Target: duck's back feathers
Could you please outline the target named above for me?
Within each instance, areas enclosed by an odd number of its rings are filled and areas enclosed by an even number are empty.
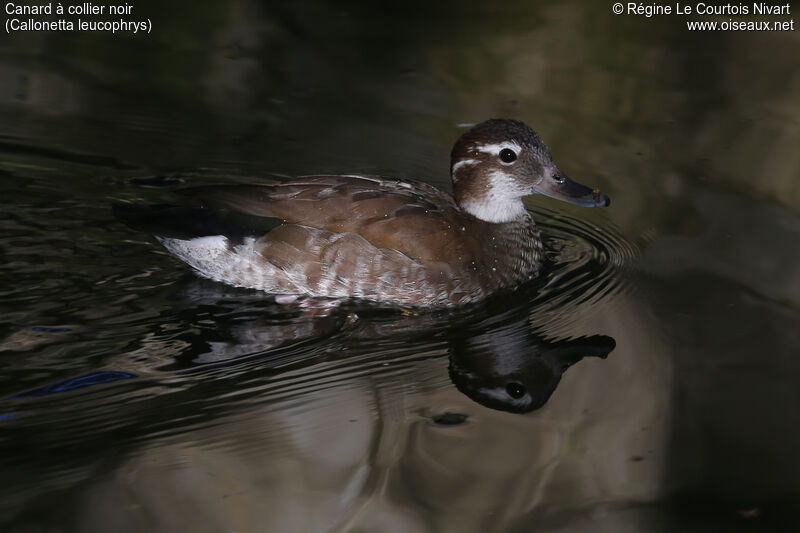
[[[180,193],[198,200],[205,206],[215,209],[225,209],[252,216],[277,218],[287,222],[334,233],[352,233],[358,235],[377,248],[397,251],[415,260],[455,262],[465,258],[473,238],[465,230],[464,214],[458,210],[451,196],[423,183],[394,180],[370,176],[308,176],[281,183],[262,185],[209,186],[184,189]],[[278,239],[283,234],[275,234],[270,239]]]

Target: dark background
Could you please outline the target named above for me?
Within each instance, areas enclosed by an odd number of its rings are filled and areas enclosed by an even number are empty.
[[[684,17],[613,16],[610,2],[507,2],[500,9],[485,2],[222,2],[210,1],[134,2],[134,15],[152,20],[151,35],[33,32],[0,36],[0,368],[1,522],[5,531],[313,531],[794,531],[800,486],[798,414],[800,395],[800,32],[688,32]],[[172,187],[152,178],[175,177],[187,184],[230,182],[285,175],[365,172],[420,179],[447,189],[450,146],[467,125],[495,116],[523,119],[543,135],[560,167],[581,183],[599,187],[615,200],[609,210],[580,210],[534,198],[528,204],[567,258],[602,251],[603,288],[572,290],[569,298],[533,298],[529,321],[551,336],[612,335],[618,347],[608,360],[585,361],[570,370],[545,408],[523,417],[489,410],[462,397],[449,383],[442,321],[379,319],[345,335],[342,315],[317,321],[264,308],[259,296],[200,283],[152,241],[112,220],[110,204],[119,201],[169,202]],[[102,370],[137,376],[91,387],[13,397]],[[206,368],[222,352],[226,358],[262,354],[218,376]],[[430,417],[449,410],[467,414],[468,423],[445,429]],[[569,239],[589,227],[595,237]]]

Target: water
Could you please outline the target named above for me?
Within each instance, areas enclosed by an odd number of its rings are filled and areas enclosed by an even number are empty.
[[[134,5],[154,21],[151,36],[52,33],[5,36],[0,51],[0,314],[0,522],[4,531],[793,531],[800,486],[800,432],[796,429],[800,302],[800,93],[797,33],[688,33],[676,18],[614,17],[606,4],[573,1],[514,7],[501,12],[476,2],[391,8],[363,2],[339,9],[311,2],[277,7],[239,1]],[[170,202],[177,187],[319,172],[366,172],[421,179],[446,189],[449,151],[462,126],[494,116],[512,116],[532,124],[548,143],[559,166],[575,179],[611,194],[611,208],[589,211],[534,197],[527,204],[544,232],[550,263],[541,278],[517,291],[462,310],[413,314],[349,304],[325,313],[274,304],[262,295],[198,279],[148,237],[115,222],[109,206],[116,201]]]

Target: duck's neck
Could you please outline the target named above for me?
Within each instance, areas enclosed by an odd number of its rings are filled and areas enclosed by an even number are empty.
[[[481,270],[493,281],[492,285],[503,286],[516,284],[531,278],[537,273],[542,261],[543,253],[540,233],[529,213],[525,211],[521,216],[508,222],[496,223],[482,221],[478,222],[484,226],[486,237],[482,243],[484,250],[483,256],[485,260]]]
[[[478,163],[474,160],[462,160],[455,164],[451,175],[454,199],[460,208],[471,215],[483,221],[493,223],[508,223],[522,219],[528,214],[521,198],[529,191],[523,190],[514,178],[501,170],[494,170],[487,172],[476,172],[473,166],[467,163]]]
[[[524,205],[521,198],[511,198],[500,200],[491,196],[482,196],[478,198],[463,200],[460,204],[461,209],[475,217],[483,221],[497,224],[506,223],[510,223],[523,220],[525,217],[530,218]]]

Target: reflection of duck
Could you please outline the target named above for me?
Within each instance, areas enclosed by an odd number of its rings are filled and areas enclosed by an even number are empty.
[[[520,413],[538,409],[548,400],[566,369],[586,356],[606,357],[615,347],[614,339],[599,335],[571,340],[549,341],[536,334],[530,324],[529,288],[515,293],[512,297],[492,298],[478,306],[441,313],[407,315],[373,306],[341,306],[318,313],[301,305],[280,305],[251,292],[187,276],[184,282],[173,286],[174,318],[184,325],[171,324],[166,333],[158,330],[144,337],[140,348],[124,356],[126,363],[147,357],[149,366],[160,357],[159,372],[176,372],[185,376],[246,376],[247,382],[282,381],[301,369],[305,380],[314,375],[316,365],[333,363],[342,372],[365,367],[388,356],[397,364],[404,364],[397,347],[413,361],[422,353],[430,353],[436,359],[448,347],[450,378],[459,391],[486,407]],[[129,382],[139,375],[138,363],[131,366],[119,366],[18,392],[7,399],[34,398],[123,380]],[[204,388],[218,386],[214,379],[197,379],[188,395],[205,397]],[[304,390],[313,389],[312,378],[303,385]],[[263,398],[259,388],[252,393]],[[322,379],[330,378],[329,367]],[[176,328],[186,332],[176,336]]]
[[[358,312],[361,318],[344,307],[318,314],[296,306],[276,305],[264,301],[250,312],[248,320],[241,314],[227,327],[213,329],[213,339],[206,339],[209,351],[195,356],[193,362],[220,362],[275,349],[310,338],[344,334],[343,353],[337,352],[335,358],[342,360],[359,354],[379,352],[385,339],[406,344],[410,353],[431,349],[430,340],[445,338],[449,354],[449,376],[458,390],[476,402],[490,408],[518,413],[525,413],[542,407],[553,393],[565,371],[584,357],[605,358],[615,347],[614,338],[598,335],[566,340],[549,340],[535,332],[528,319],[531,312],[525,292],[537,290],[531,287],[508,298],[494,298],[468,310],[450,312],[438,317],[428,314],[412,316],[396,316],[377,309],[363,308]],[[218,307],[223,300],[233,305],[232,297],[237,289],[195,279],[186,285],[181,300]],[[321,362],[320,357],[290,364],[293,369]],[[238,290],[238,297],[252,305],[257,303],[247,291]],[[255,355],[254,362],[264,361],[264,357]]]
[[[598,335],[568,340],[550,341],[534,333],[529,324],[527,315],[518,310],[511,313],[512,320],[508,320],[509,313],[493,319],[473,333],[455,336],[450,342],[451,350],[449,370],[451,379],[458,389],[475,401],[490,408],[518,413],[525,413],[542,407],[553,393],[566,369],[588,356],[605,358],[616,346],[614,339],[608,336]]]
[[[199,200],[204,208],[128,206],[115,206],[117,215],[132,226],[152,232],[173,253],[206,277],[240,287],[253,288],[280,295],[341,298],[350,297],[401,305],[457,305],[483,298],[499,289],[514,286],[536,276],[542,259],[540,235],[521,198],[526,195],[542,194],[584,206],[609,205],[608,197],[570,180],[556,167],[545,144],[533,130],[519,121],[493,119],[473,127],[456,142],[451,155],[452,196],[423,183],[368,176],[312,176],[266,185],[237,185],[186,189],[185,194]]]

